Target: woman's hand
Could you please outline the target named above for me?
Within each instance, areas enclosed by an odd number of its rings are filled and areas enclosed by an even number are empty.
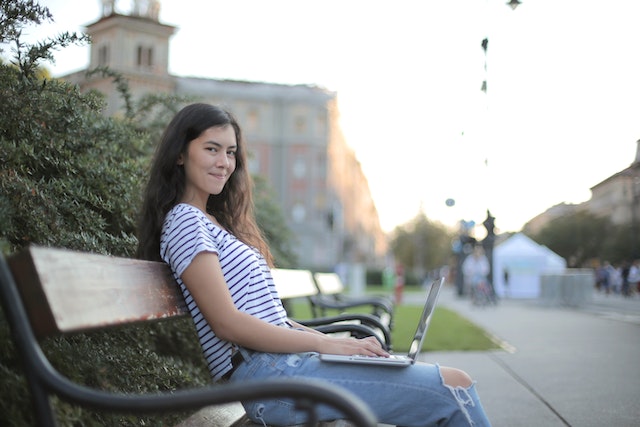
[[[360,339],[350,338],[337,338],[329,335],[325,335],[326,339],[320,352],[321,353],[332,354],[355,355],[376,356],[389,357],[389,353],[383,349],[381,343],[373,336]]]

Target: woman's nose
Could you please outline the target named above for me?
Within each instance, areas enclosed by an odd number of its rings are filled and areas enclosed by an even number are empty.
[[[219,167],[228,167],[230,163],[228,156],[224,153],[219,156],[218,157],[216,160],[216,165]]]

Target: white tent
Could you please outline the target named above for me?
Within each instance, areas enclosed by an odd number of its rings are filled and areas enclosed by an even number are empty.
[[[517,233],[494,248],[493,257],[493,282],[496,292],[500,297],[519,298],[538,298],[540,290],[540,275],[544,273],[563,272],[566,268],[566,260],[544,246],[540,245],[522,233]],[[505,283],[505,271],[508,272],[508,281]]]

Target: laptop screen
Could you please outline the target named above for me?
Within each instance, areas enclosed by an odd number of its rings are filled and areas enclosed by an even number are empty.
[[[410,347],[408,355],[410,358],[415,360],[420,351],[430,322],[435,308],[439,293],[445,279],[443,277],[432,281],[428,294],[418,326]]]

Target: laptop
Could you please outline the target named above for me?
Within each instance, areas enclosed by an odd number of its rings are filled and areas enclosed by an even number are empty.
[[[444,277],[432,281],[430,286],[423,310],[407,355],[392,355],[389,357],[376,356],[352,355],[320,354],[320,360],[333,363],[343,363],[366,364],[401,367],[405,367],[414,364],[421,350],[436,304],[441,288],[444,283]]]

